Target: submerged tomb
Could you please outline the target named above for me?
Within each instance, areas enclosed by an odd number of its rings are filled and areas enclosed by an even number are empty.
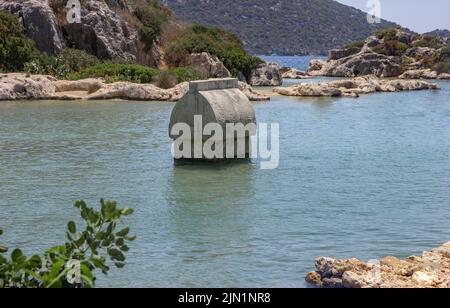
[[[252,105],[248,98],[239,88],[238,80],[233,78],[225,78],[190,82],[188,92],[175,106],[172,112],[169,127],[169,135],[173,141],[173,155],[175,160],[218,161],[228,159],[243,159],[251,157],[251,136],[256,135],[256,116]]]

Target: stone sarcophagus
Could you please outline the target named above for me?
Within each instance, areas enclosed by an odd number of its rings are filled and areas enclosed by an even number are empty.
[[[190,82],[189,91],[175,106],[172,112],[169,129],[170,137],[174,140],[172,149],[174,160],[189,160],[218,161],[228,159],[243,159],[251,157],[251,136],[256,135],[256,116],[252,105],[248,98],[239,90],[238,79],[229,78],[225,79],[215,79]]]

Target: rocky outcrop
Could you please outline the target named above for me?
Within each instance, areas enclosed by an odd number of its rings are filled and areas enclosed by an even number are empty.
[[[342,260],[321,257],[315,260],[316,271],[308,274],[306,278],[307,282],[317,287],[336,288],[450,288],[450,242],[438,248],[434,249],[430,252],[425,252],[420,256],[414,256],[401,260],[394,257],[387,257],[371,263],[366,263],[356,259]]]
[[[322,96],[335,97],[344,96],[357,97],[362,94],[366,94],[378,92],[395,92],[404,91],[427,90],[436,90],[441,88],[436,84],[418,80],[386,80],[373,77],[358,77],[358,78],[347,80],[341,80],[325,83],[309,83],[301,84],[289,87],[278,87],[272,90],[276,93],[287,96],[311,96],[315,97]]]
[[[270,100],[270,96],[262,93],[255,90],[248,84],[244,82],[239,82],[239,89],[248,97],[250,101],[266,101]]]
[[[307,74],[314,76],[347,77],[353,77],[367,75],[374,75],[378,77],[394,77],[399,76],[402,72],[399,60],[393,57],[390,57],[366,50],[364,50],[341,59],[334,60],[330,60],[326,62],[321,60],[311,61]]]
[[[189,89],[189,83],[185,82],[177,85],[173,88],[169,89],[162,89],[152,84],[138,84],[127,82],[106,83],[101,79],[88,79],[75,81],[59,80],[49,76],[22,74],[16,73],[14,74],[0,74],[0,101],[5,100],[46,99],[77,100],[81,99],[90,100],[115,99],[155,101],[177,101],[186,94]],[[269,100],[268,96],[257,92],[248,85],[240,82],[239,86],[242,92],[252,101],[256,101]]]
[[[309,64],[308,70],[307,71],[307,75],[312,76],[322,76],[324,73],[324,68],[327,64],[327,62],[323,60],[319,59],[312,59]]]
[[[346,48],[330,50],[329,52],[329,56],[328,56],[330,60],[336,60],[348,57],[355,54],[359,53],[361,49],[356,47],[351,47],[353,48]]]
[[[34,99],[44,99],[51,98],[56,90],[54,83],[56,79],[49,76],[33,75],[19,74],[13,73],[15,74],[0,74],[0,100]]]
[[[84,50],[95,55],[101,59],[113,59],[128,62],[135,62],[137,53],[137,44],[138,38],[137,31],[132,27],[104,1],[100,1],[88,0],[86,4],[82,6],[81,15],[82,13],[81,23],[77,23],[69,24],[65,27],[67,34],[75,48]]]
[[[433,79],[450,80],[450,74],[444,73],[439,73],[435,71],[433,71],[429,69],[423,69],[421,70],[411,70],[407,71],[400,76],[399,77],[399,78],[404,79]]]
[[[218,58],[219,57],[211,55],[208,53],[204,52],[202,53],[194,53],[186,57],[184,61],[180,66],[188,66],[192,67],[195,71],[199,73],[205,78],[227,78],[231,77],[231,73]]]
[[[387,30],[375,36],[371,36],[364,41],[345,48],[331,50],[327,61],[316,60],[311,62],[307,74],[314,76],[345,77],[353,77],[371,75],[387,78],[399,76],[407,70],[411,70],[424,69],[433,67],[439,62],[445,64],[449,59],[445,52],[442,53],[446,44],[444,40],[437,37],[433,38],[416,35],[400,29],[395,30]]]
[[[282,78],[287,79],[303,79],[310,78],[305,72],[298,70],[294,68],[288,68],[286,67],[281,69],[282,77]]]
[[[436,51],[437,50],[427,47],[414,47],[409,49],[405,52],[405,56],[415,58],[431,57]]]
[[[54,13],[48,4],[48,0],[42,1],[35,0],[13,1],[0,0],[0,10],[5,10],[18,15],[21,19],[27,33],[27,36],[34,40],[38,49],[49,54],[58,54],[64,47],[64,41],[62,32],[58,24]]]
[[[134,14],[133,8],[128,0],[87,0],[82,2],[80,23],[68,23],[65,17],[67,8],[52,9],[47,0],[26,0],[22,1],[0,0],[0,9],[9,11],[20,16],[30,38],[34,40],[38,49],[49,54],[57,54],[66,46],[83,50],[102,59],[111,59],[121,62],[136,63],[161,68],[165,68],[164,55],[158,38],[154,43],[151,48],[147,48],[139,39],[137,30],[139,22]],[[59,6],[65,1],[60,0]]]
[[[279,65],[275,63],[260,63],[256,68],[251,71],[250,77],[248,81],[251,86],[278,86],[282,85],[283,80],[282,79],[281,69]]]

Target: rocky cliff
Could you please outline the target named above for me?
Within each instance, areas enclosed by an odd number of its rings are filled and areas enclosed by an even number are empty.
[[[121,62],[130,62],[153,66],[160,65],[159,41],[155,39],[154,45],[146,53],[147,57],[141,56],[143,47],[138,34],[138,28],[143,25],[136,16],[134,8],[126,0],[86,0],[82,1],[80,23],[69,23],[67,19],[67,0],[0,0],[0,10],[8,11],[19,16],[27,32],[28,36],[34,40],[38,49],[49,54],[56,54],[66,47],[80,49],[96,56],[100,59],[109,59]]]

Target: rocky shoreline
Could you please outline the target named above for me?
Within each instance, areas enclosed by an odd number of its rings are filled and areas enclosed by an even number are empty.
[[[410,79],[450,79],[450,73],[444,71],[448,69],[450,46],[447,39],[435,37],[418,35],[407,32],[401,29],[389,29],[375,36],[371,36],[364,41],[354,43],[346,47],[329,51],[328,60],[312,60],[306,73],[311,76],[346,77],[354,77],[372,75],[383,78],[391,78],[396,77]]]
[[[42,75],[34,75],[19,73],[13,73],[9,74],[0,74],[0,101],[11,100],[26,100],[30,99],[41,100],[94,100],[113,99],[134,100],[157,101],[177,101],[187,93],[189,89],[189,82],[181,83],[170,89],[162,89],[152,84],[139,84],[128,82],[107,83],[101,79],[87,79],[74,81],[64,80],[58,80],[52,76]],[[240,82],[239,85],[242,92],[252,101],[261,101],[270,100],[269,96],[256,91],[248,84]]]
[[[371,76],[367,76],[365,77],[359,77],[352,79],[338,80],[329,82],[313,83],[305,83],[296,85],[289,87],[277,87],[273,89],[273,92],[281,95],[288,96],[322,97],[339,97],[343,96],[354,97],[358,97],[362,94],[368,94],[378,92],[394,92],[407,91],[430,90],[439,90],[440,88],[438,84],[420,80],[405,80],[397,79],[393,80],[387,79],[382,79]]]
[[[357,259],[342,260],[322,257],[316,259],[315,262],[316,271],[309,273],[306,277],[306,281],[312,285],[321,288],[450,288],[450,241],[442,246],[429,251],[423,252],[422,256],[412,256],[403,260],[390,256],[375,262],[369,263],[363,262]]]

